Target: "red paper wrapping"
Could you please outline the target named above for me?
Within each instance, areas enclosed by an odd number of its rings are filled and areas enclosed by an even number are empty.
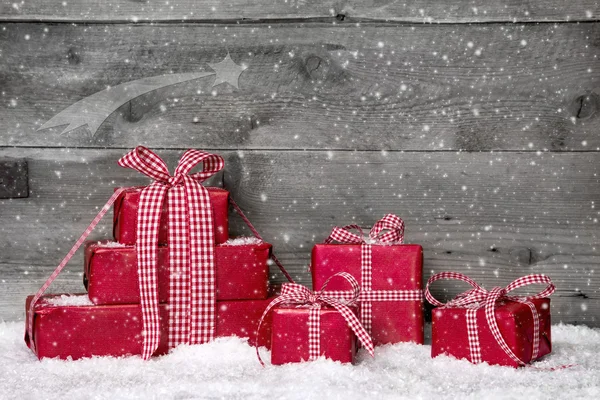
[[[134,246],[120,246],[114,242],[87,242],[85,252],[84,279],[90,299],[94,304],[103,305],[117,304],[140,303],[136,252]],[[267,243],[258,244],[236,245],[232,246],[223,244],[215,246],[216,284],[216,290],[217,300],[264,299],[268,296],[268,280],[269,268],[267,263],[271,249],[271,245]],[[168,247],[159,247],[157,261],[159,302],[167,302],[169,298],[169,258]]]
[[[465,308],[451,307],[438,307],[433,310],[432,317],[432,357],[444,354],[451,355],[459,359],[470,359],[470,355]],[[508,301],[497,302],[495,313],[496,319],[501,333],[507,344],[517,357],[526,363],[532,362],[533,340],[533,316],[530,308],[526,305],[518,302]],[[516,367],[520,366],[506,354],[497,342],[489,328],[485,315],[485,308],[483,307],[477,310],[477,328],[481,350],[482,360],[490,364]],[[540,346],[537,359],[551,352],[551,332],[550,299],[543,298],[530,300],[536,307],[540,320]]]
[[[127,305],[57,306],[48,304],[47,299],[54,296],[45,296],[37,303],[33,322],[33,336],[38,358],[48,358],[75,359],[94,356],[111,356],[140,355],[142,351],[142,317],[140,305],[131,304]],[[273,298],[258,300],[220,301],[217,304],[216,337],[235,336],[250,339],[249,343],[254,344],[259,318]],[[154,355],[161,355],[168,352],[167,337],[168,310],[165,304],[160,306],[161,329],[160,345]],[[269,317],[263,322],[257,343],[270,349],[271,339],[271,321]],[[26,301],[26,309],[28,314],[30,302],[33,296],[29,296]],[[31,349],[30,338],[26,336],[25,341]]]
[[[140,194],[143,187],[131,187],[124,192],[116,201],[114,206],[113,232],[116,241],[123,244],[130,245],[134,245],[136,242],[137,217]],[[223,189],[211,187],[207,187],[210,197],[213,216],[215,239],[216,244],[223,243],[228,240],[228,218],[229,192]],[[167,201],[165,200],[161,216],[161,224],[158,239],[159,244],[166,244],[168,241],[168,226]]]
[[[308,327],[309,315],[309,308],[302,307],[278,306],[272,310],[272,319],[271,362],[274,365],[305,361],[309,359],[309,331]],[[327,358],[344,363],[353,363],[356,352],[356,336],[340,313],[331,307],[323,307],[320,311],[320,346],[321,354]]]
[[[422,246],[409,244],[407,245],[372,245],[372,290],[422,290]],[[375,345],[402,342],[413,342],[422,344],[424,340],[423,325],[423,309],[422,300],[417,301],[372,301],[372,340]],[[338,272],[344,271],[350,273],[361,284],[361,244],[318,244],[313,247],[311,268],[313,288],[320,288],[330,276]],[[327,290],[345,290],[344,282],[333,280],[327,285]]]

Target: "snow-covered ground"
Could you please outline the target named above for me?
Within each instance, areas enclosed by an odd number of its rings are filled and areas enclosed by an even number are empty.
[[[23,342],[23,323],[0,323],[0,398],[5,399],[124,399],[133,398],[182,399],[197,398],[220,399],[378,399],[461,399],[465,398],[536,399],[600,399],[600,330],[581,326],[553,325],[554,352],[535,366],[548,367],[577,363],[576,367],[554,371],[539,370],[531,368],[516,369],[473,364],[447,357],[429,359],[430,346],[402,344],[377,348],[375,360],[361,353],[357,366],[343,365],[325,360],[309,363],[261,367],[252,348],[238,338],[225,338],[206,345],[178,347],[169,355],[144,362],[139,357],[86,359],[73,362],[54,360],[38,361]],[[265,359],[270,358],[263,349]]]

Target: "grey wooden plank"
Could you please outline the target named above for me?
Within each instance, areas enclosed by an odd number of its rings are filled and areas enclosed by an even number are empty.
[[[595,150],[600,148],[599,88],[600,72],[598,68],[600,24],[480,25],[438,25],[412,26],[356,25],[346,26],[289,24],[208,26],[188,24],[136,25],[60,25],[16,23],[0,25],[0,46],[2,53],[0,76],[4,101],[0,103],[0,146],[132,147],[138,144],[164,148],[291,149],[400,150],[524,150],[528,151]],[[211,72],[208,76],[161,88],[129,101],[112,113],[93,135],[86,126],[61,134],[66,126],[37,130],[62,111],[88,96],[133,80],[166,75]],[[213,88],[216,77],[209,65],[222,61],[228,52],[235,63],[249,67],[239,75],[239,89],[225,82]],[[69,114],[75,124],[90,115],[79,112]]]
[[[423,23],[457,22],[526,21],[584,21],[597,19],[600,12],[598,2],[591,0],[529,0],[525,1],[503,0],[448,0],[444,1],[418,0],[403,2],[389,0],[309,1],[259,1],[233,0],[225,2],[214,0],[166,2],[137,2],[118,0],[109,3],[96,0],[76,0],[65,2],[36,0],[18,3],[2,0],[0,4],[0,20],[102,21],[116,21],[137,22],[161,20],[197,20],[202,21],[225,20],[244,20],[329,18],[340,23],[366,19]]]
[[[550,275],[559,286],[554,309],[555,320],[600,326],[598,320],[600,280],[594,274],[600,258],[598,254],[600,184],[599,153],[514,153],[291,151],[262,151],[221,151],[227,160],[224,183],[264,237],[274,245],[279,257],[301,283],[309,283],[307,268],[312,244],[324,240],[332,226],[355,223],[368,227],[387,212],[395,212],[407,222],[407,242],[423,244],[425,251],[425,275],[449,269],[466,273],[486,287],[504,284],[521,275],[538,272]],[[42,283],[109,196],[114,185],[141,185],[148,179],[117,166],[115,161],[124,152],[116,150],[71,149],[0,149],[0,157],[14,157],[18,153],[30,162],[31,197],[20,200],[0,200],[0,277],[3,281],[0,299],[0,318],[13,319],[20,299]],[[77,289],[81,256],[75,256],[64,284]],[[105,221],[93,237],[110,236],[110,221]],[[172,166],[180,151],[165,150],[160,152]],[[232,235],[247,232],[240,221],[232,218]],[[275,281],[282,281],[282,276],[273,270]],[[435,294],[443,295],[439,287]]]
[[[28,196],[28,176],[27,161],[18,159],[16,160],[0,160],[0,199],[13,198],[23,198]]]

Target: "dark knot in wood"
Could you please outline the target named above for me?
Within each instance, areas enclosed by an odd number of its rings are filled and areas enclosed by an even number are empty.
[[[595,93],[586,93],[575,98],[571,103],[569,107],[569,111],[575,118],[580,119],[587,119],[593,117],[596,113],[600,104],[600,96]]]
[[[76,65],[81,63],[81,57],[78,50],[72,47],[68,49],[67,55],[67,59],[70,65]]]
[[[326,78],[329,68],[328,63],[320,57],[315,55],[311,55],[307,57],[305,63],[305,67],[307,72],[312,80],[318,81],[322,81]]]

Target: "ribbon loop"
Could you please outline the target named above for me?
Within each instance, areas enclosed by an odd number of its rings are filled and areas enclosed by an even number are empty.
[[[383,243],[396,243],[401,244],[404,240],[404,223],[401,218],[393,214],[386,214],[381,220],[377,221],[370,231],[369,235],[371,240]]]
[[[151,150],[143,146],[138,146],[121,158],[118,162],[120,166],[133,169],[145,175],[158,182],[167,183],[170,177],[170,176],[167,166],[159,156]]]

